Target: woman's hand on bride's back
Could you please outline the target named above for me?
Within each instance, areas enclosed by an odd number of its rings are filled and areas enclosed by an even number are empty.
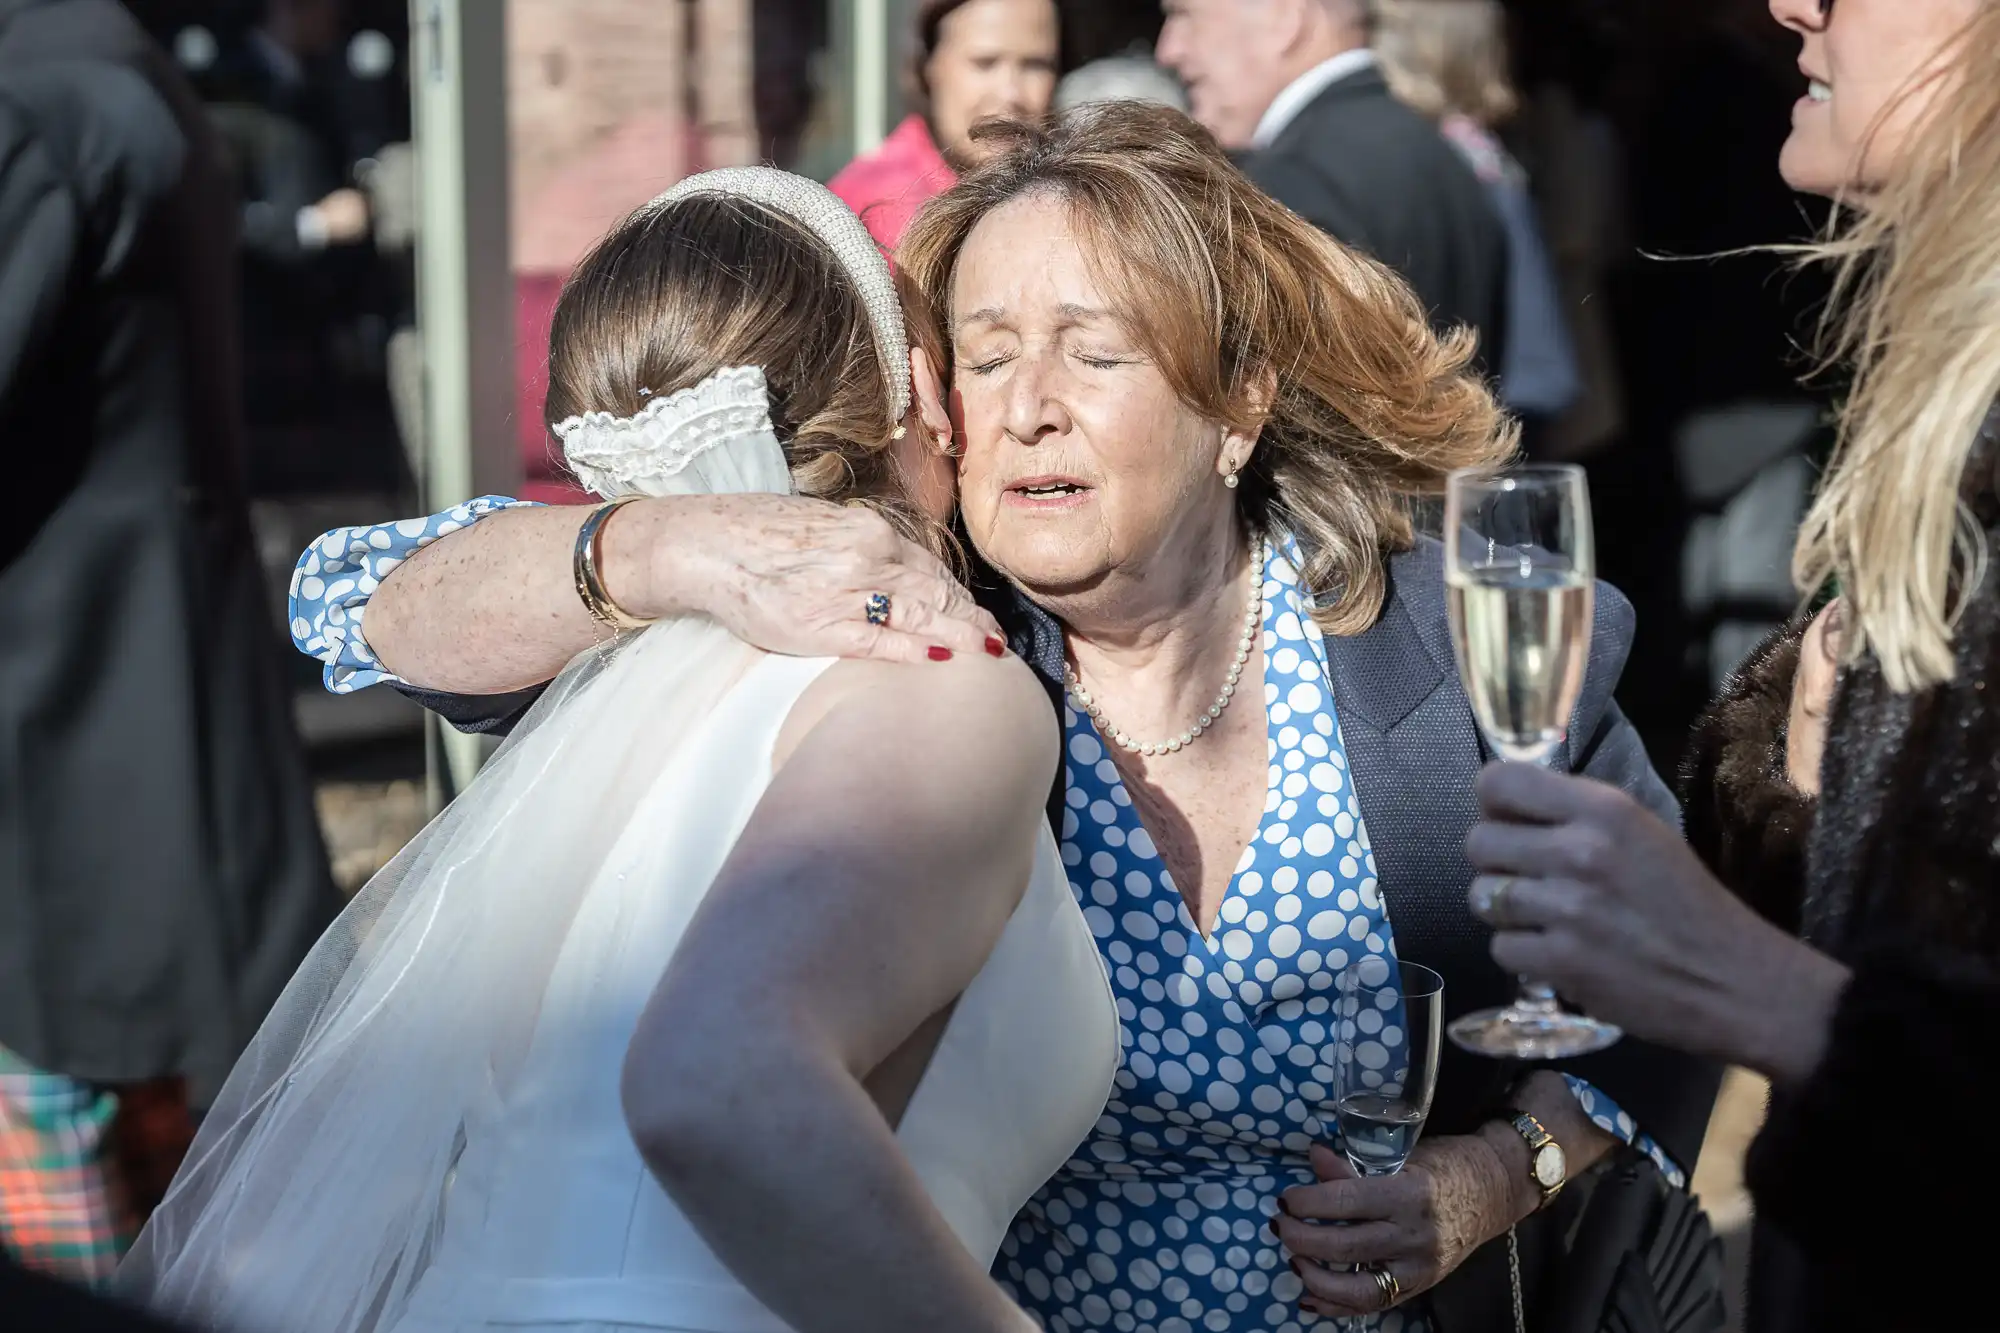
[[[711,496],[667,506],[632,506],[637,523],[608,523],[604,537],[607,560],[620,556],[643,570],[649,585],[632,600],[654,614],[697,612],[712,617],[745,641],[772,652],[803,656],[835,656],[906,661],[937,660],[935,650],[999,655],[1005,648],[1001,629],[934,554],[897,532],[885,518],[871,509],[787,496],[747,495]],[[889,598],[888,625],[872,625],[868,618],[869,601],[877,592]]]

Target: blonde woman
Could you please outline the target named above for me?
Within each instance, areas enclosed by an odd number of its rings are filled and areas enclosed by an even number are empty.
[[[1433,122],[1484,184],[1508,235],[1507,328],[1499,379],[1501,398],[1528,426],[1531,446],[1539,429],[1575,405],[1583,387],[1575,349],[1564,312],[1564,302],[1542,232],[1526,172],[1501,141],[1496,129],[1515,115],[1520,103],[1509,76],[1506,13],[1498,0],[1380,0],[1373,46],[1394,95]]]
[[[1471,833],[1475,908],[1500,928],[1493,952],[1508,967],[1548,978],[1596,1014],[1656,1040],[1756,1068],[1776,1084],[1769,1122],[1750,1153],[1748,1176],[1760,1222],[1753,1328],[1844,1329],[1866,1312],[1871,1327],[1961,1328],[1962,1283],[1991,1228],[1954,1220],[1989,1201],[2000,1180],[1990,1152],[1951,1150],[1957,1113],[1976,1106],[2000,1057],[2000,722],[1993,686],[2000,663],[2000,291],[2000,5],[1983,0],[1772,0],[1773,16],[1804,39],[1801,66],[1810,81],[1780,163],[1787,182],[1839,200],[1853,223],[1818,251],[1839,276],[1835,345],[1855,370],[1837,457],[1798,539],[1794,577],[1806,593],[1837,585],[1839,602],[1758,650],[1699,728],[1688,774],[1688,827],[1711,870],[1618,791],[1513,765],[1487,774],[1480,793],[1488,820]]]

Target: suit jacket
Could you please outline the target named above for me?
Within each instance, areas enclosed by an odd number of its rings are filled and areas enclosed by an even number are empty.
[[[1377,622],[1361,634],[1325,640],[1346,752],[1401,956],[1428,965],[1446,978],[1447,1018],[1507,1002],[1516,985],[1489,957],[1490,929],[1471,914],[1465,898],[1473,874],[1462,841],[1476,814],[1473,782],[1489,758],[1455,668],[1447,620],[1441,543],[1427,538],[1389,560],[1389,594]],[[1631,644],[1636,619],[1628,602],[1615,589],[1599,584],[1588,673],[1567,741],[1551,763],[1620,786],[1660,816],[1678,824],[1679,809],[1612,696]],[[1582,1076],[1612,1097],[1686,1169],[1694,1169],[1722,1072],[1711,1064],[1628,1038],[1606,1052],[1553,1067]],[[1506,1333],[1513,1328],[1505,1239],[1477,1251],[1430,1299],[1442,1333]],[[1445,1053],[1427,1133],[1466,1134],[1504,1108],[1506,1091],[1525,1071],[1520,1064],[1471,1056],[1453,1048]],[[981,602],[1000,619],[1014,651],[1033,667],[1061,708],[1064,656],[1061,626],[988,570],[976,580]],[[1551,1209],[1519,1227],[1526,1304],[1533,1324],[1538,1300],[1561,1275],[1556,1233],[1564,1213]],[[470,700],[400,687],[462,726],[504,731],[538,692]],[[1060,772],[1050,803],[1051,820],[1060,829],[1063,797]]]
[[[0,438],[9,444],[10,476],[0,491],[0,852],[0,1043],[49,1072],[109,1082],[185,1073],[199,1096],[216,1087],[337,905],[279,672],[280,651],[242,497],[230,199],[200,109],[166,57],[114,0],[0,0]]]
[[[1343,243],[1366,252],[1397,270],[1414,288],[1440,329],[1467,324],[1480,334],[1480,364],[1490,373],[1503,363],[1509,240],[1483,184],[1431,123],[1394,98],[1380,70],[1369,67],[1336,81],[1305,107],[1267,148],[1247,155],[1242,168],[1263,190]]]

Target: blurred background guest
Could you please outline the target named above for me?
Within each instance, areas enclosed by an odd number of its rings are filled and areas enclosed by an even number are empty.
[[[26,1264],[80,1280],[101,1280],[186,1149],[194,1107],[210,1096],[337,905],[277,670],[277,645],[251,540],[241,476],[231,204],[218,150],[191,91],[124,9],[110,0],[0,0],[0,436],[18,444],[0,498],[0,768],[0,1108],[0,1240]]]
[[[204,87],[216,101],[254,105],[294,122],[308,133],[326,171],[339,176],[348,164],[370,157],[388,135],[388,127],[357,84],[361,70],[350,67],[345,0],[262,0],[256,21],[224,45],[215,66],[205,73]]]
[[[1117,100],[1137,100],[1165,105],[1184,113],[1188,111],[1187,96],[1178,79],[1154,60],[1148,50],[1139,48],[1093,60],[1065,74],[1057,85],[1052,108],[1059,113],[1093,102]]]
[[[391,42],[378,31],[350,34],[346,0],[257,0],[253,22],[224,36],[215,59],[196,80],[235,172],[241,205],[240,264],[250,491],[260,499],[331,489],[380,494],[402,490],[406,470],[390,410],[385,362],[391,329],[412,319],[407,283],[374,252],[372,207],[364,183],[387,144],[407,134],[408,113],[401,85],[389,78],[398,57]]]
[[[974,146],[969,133],[978,120],[997,117],[1033,121],[1048,113],[1059,73],[1060,17],[1054,0],[921,0],[914,14],[914,40],[904,89],[909,113],[881,145],[853,160],[829,182],[830,188],[855,210],[881,245],[892,249],[922,203],[955,183],[958,172],[989,150]]]
[[[1394,98],[1370,44],[1368,0],[1168,0],[1156,54],[1187,86],[1194,117],[1234,152],[1257,185],[1328,233],[1390,265],[1412,284],[1439,329],[1466,324],[1479,334],[1479,363],[1490,373],[1504,364],[1509,249],[1507,235],[1484,186],[1429,121]]]
[[[1853,372],[1834,459],[1798,538],[1793,567],[1800,592],[1839,600],[1771,637],[1746,662],[1699,726],[1684,780],[1688,833],[1702,860],[1620,793],[1516,764],[1489,771],[1480,785],[1486,820],[1470,834],[1474,904],[1497,928],[1494,956],[1634,1034],[1757,1069],[1775,1083],[1768,1121],[1746,1162],[1757,1222],[1749,1327],[1764,1333],[1957,1326],[1990,1232],[1969,1220],[2000,1185],[1994,1162],[1950,1116],[1930,1128],[1932,1152],[1907,1163],[1874,1158],[1904,1087],[1926,1108],[1978,1108],[2000,1052],[2000,716],[1991,687],[2000,656],[2000,132],[2000,5],[1972,0],[1769,0],[1811,82],[1777,162],[1787,183],[1852,205],[1855,219],[1812,252],[1834,271],[1832,350]],[[1885,1257],[1875,1217],[1920,1226],[1922,1281]],[[1859,1160],[1865,1189],[1834,1163]]]
[[[1514,116],[1520,104],[1510,77],[1505,13],[1498,0],[1378,0],[1374,47],[1392,91],[1404,103],[1434,122],[1487,188],[1507,233],[1509,252],[1504,357],[1497,370],[1501,399],[1524,423],[1523,445],[1532,457],[1539,438],[1580,396],[1581,384],[1575,349],[1525,171],[1500,140],[1497,129]]]

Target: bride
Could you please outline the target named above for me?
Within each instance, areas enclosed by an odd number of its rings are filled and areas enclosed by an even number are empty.
[[[233,1074],[174,1187],[118,1276],[124,1294],[188,1323],[248,1333],[427,1333],[470,1329],[1033,1330],[986,1274],[1012,1216],[1087,1134],[1105,1102],[1117,1056],[1116,1018],[1101,965],[1043,820],[1059,743],[1047,696],[1021,662],[978,657],[926,666],[765,656],[705,619],[664,621],[580,657],[469,790],[361,894],[311,955]],[[635,214],[588,257],[564,292],[552,335],[549,409],[576,472],[610,501],[579,539],[578,590],[610,625],[628,620],[595,577],[591,541],[621,496],[796,490],[881,507],[916,533],[946,517],[951,469],[910,404],[913,363],[891,274],[856,219],[818,185],[765,168],[694,177]]]

